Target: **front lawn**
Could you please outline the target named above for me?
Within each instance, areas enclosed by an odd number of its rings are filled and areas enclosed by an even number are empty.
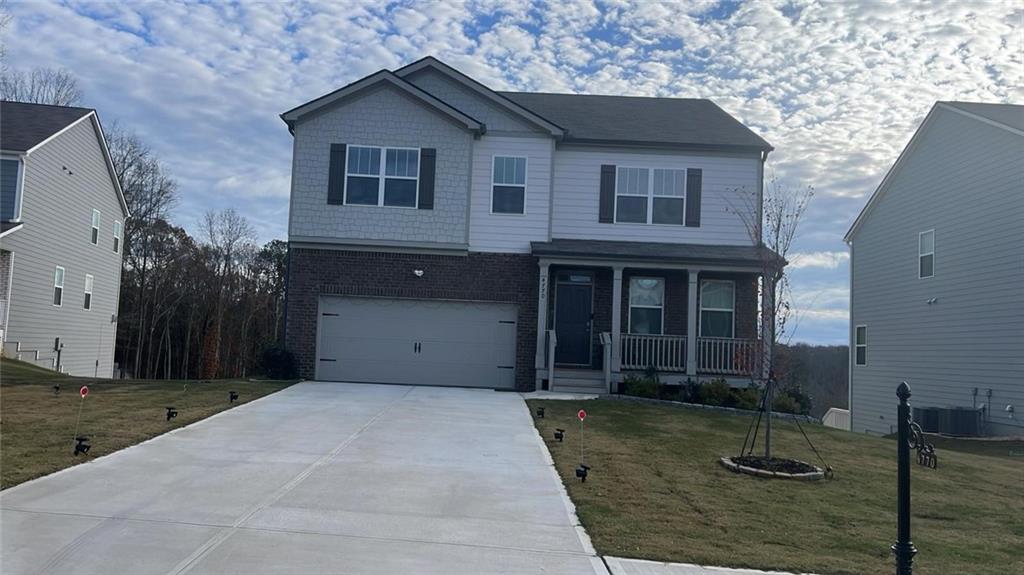
[[[287,387],[293,382],[269,381],[216,380],[207,382],[171,380],[98,380],[65,376],[18,361],[3,359],[0,363],[0,488],[6,488],[129,446]],[[82,411],[79,435],[88,436],[92,447],[87,455],[73,456],[75,426],[81,405]],[[166,420],[166,405],[178,408],[178,416],[170,421]],[[77,390],[86,384],[90,391],[83,404]],[[237,391],[240,397],[233,405],[229,404],[228,391]],[[55,396],[51,387],[57,383],[62,387],[59,396]]]
[[[810,483],[763,479],[731,473],[719,465],[717,458],[739,452],[750,420],[744,416],[615,400],[569,401],[529,401],[530,408],[583,523],[600,554],[713,565],[834,574],[893,573],[894,565],[889,548],[896,538],[896,441],[803,424],[805,431],[835,470],[834,480]],[[1021,442],[1006,443],[1000,457],[939,448],[939,469],[934,470],[912,465],[913,540],[918,550],[914,574],[931,575],[961,573],[1002,575],[1024,571],[1024,450]],[[774,422],[775,454],[818,463],[793,423]],[[575,478],[574,470],[579,461],[579,424],[575,413],[582,407],[588,412],[584,432],[585,462],[593,467],[585,484]],[[566,428],[565,443],[553,442],[554,428]],[[545,419],[537,419],[536,407],[546,407]]]

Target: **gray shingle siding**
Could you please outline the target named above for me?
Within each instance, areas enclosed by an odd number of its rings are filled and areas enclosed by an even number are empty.
[[[488,101],[465,86],[451,79],[440,72],[429,68],[425,68],[403,78],[486,125],[489,132],[515,132],[538,133],[543,132],[540,128],[495,104]]]
[[[896,386],[905,379],[913,389],[912,405],[923,407],[972,406],[972,388],[979,388],[978,404],[987,403],[986,390],[992,389],[992,432],[1024,434],[1024,287],[1021,247],[1024,243],[1024,137],[950,111],[940,110],[891,178],[886,190],[853,237],[851,269],[851,347],[856,326],[867,325],[867,366],[851,366],[851,402],[852,430],[889,433],[895,424]],[[935,277],[918,279],[918,234],[935,229]],[[1018,415],[1013,419],[1003,410],[1013,404]]]
[[[353,100],[300,121],[295,128],[289,236],[293,238],[338,238],[462,244],[467,243],[467,214],[470,169],[473,137],[468,131],[457,126],[441,115],[391,88],[384,87],[361,95]],[[330,147],[332,143],[360,145],[436,148],[437,154],[434,205],[432,210],[386,207],[327,205]]]
[[[61,364],[73,375],[110,377],[113,367],[113,350],[116,324],[111,324],[111,316],[117,313],[121,255],[113,252],[113,221],[124,221],[124,215],[101,150],[99,139],[91,121],[86,118],[26,157],[22,207],[23,227],[2,239],[3,249],[13,252],[13,271],[7,341],[20,343],[23,350],[40,350],[40,357],[51,357],[55,337],[59,337],[65,345]],[[65,267],[63,306],[52,305],[55,266]],[[85,274],[94,275],[92,310],[83,310]],[[98,245],[90,243],[92,209],[101,210],[101,220]]]

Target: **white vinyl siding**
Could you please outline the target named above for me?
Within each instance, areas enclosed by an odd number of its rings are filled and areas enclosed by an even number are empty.
[[[733,245],[750,245],[750,237],[746,227],[736,212],[746,206],[758,191],[760,159],[754,157],[722,156],[636,150],[625,148],[585,148],[566,145],[555,151],[554,192],[551,236],[555,238],[638,241]],[[614,165],[618,167],[645,167],[652,171],[648,176],[653,179],[653,169],[682,170],[693,168],[702,169],[701,224],[698,228],[682,225],[655,225],[644,223],[599,223],[600,177],[601,165]]]
[[[53,287],[53,297],[52,302],[54,306],[61,307],[63,300],[63,294],[65,279],[65,268],[60,266],[56,266],[54,274]]]
[[[544,137],[485,136],[474,142],[471,185],[472,191],[469,238],[471,251],[515,253],[530,253],[530,241],[548,241],[549,235],[551,165],[554,148],[553,139]],[[523,214],[512,216],[492,212],[493,161],[494,157],[514,157],[526,159],[526,190]]]
[[[629,310],[628,333],[635,334],[662,334],[664,329],[664,279],[651,277],[631,277],[629,287]]]
[[[346,166],[345,205],[365,205],[385,207],[417,208],[418,194],[419,149],[411,148],[387,148],[364,146],[347,146]]]
[[[920,279],[930,278],[934,276],[934,270],[935,240],[934,229],[919,233],[919,247],[918,270]]]
[[[852,357],[850,400],[852,431],[887,434],[896,429],[896,388],[904,379],[912,387],[914,407],[972,407],[972,388],[979,388],[978,404],[992,404],[988,414],[990,428],[1024,436],[1024,418],[1020,417],[1024,396],[1021,375],[1024,371],[1024,270],[1019,247],[1024,244],[1024,196],[1021,185],[1024,179],[1024,137],[951,111],[938,109],[887,184],[887,188],[852,238],[850,324],[869,326],[867,365],[857,367]],[[920,280],[918,233],[936,229],[936,272],[931,279]],[[1011,420],[1003,408],[1015,404],[1017,415]],[[850,330],[851,353],[855,344],[855,330]]]
[[[83,310],[92,310],[92,298],[93,292],[94,276],[90,274],[86,274],[85,277],[84,293]]]
[[[92,213],[91,244],[97,245],[98,243],[100,226],[101,224],[101,211],[94,209]]]

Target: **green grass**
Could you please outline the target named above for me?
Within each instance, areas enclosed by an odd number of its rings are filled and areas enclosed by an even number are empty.
[[[718,457],[738,454],[750,421],[747,417],[697,410],[613,400],[582,401],[531,401],[531,410],[584,525],[600,554],[703,564],[833,574],[891,573],[895,567],[889,549],[896,536],[896,446],[895,441],[804,424],[809,437],[835,470],[834,480],[809,483],[764,479],[731,473],[719,465]],[[1001,575],[1024,572],[1024,459],[1019,441],[996,457],[938,447],[939,469],[912,466],[913,541],[920,552],[915,562],[915,575],[961,573]],[[793,423],[776,421],[774,427],[775,455],[817,463],[816,458]],[[579,423],[574,414],[583,406],[587,411],[584,460],[593,467],[586,483],[579,483],[573,472],[579,461]],[[556,426],[568,430],[565,443],[555,443],[551,437]],[[546,407],[546,418],[536,419],[537,406]]]
[[[0,362],[0,488],[5,488],[118,450],[210,416],[233,406],[228,401],[228,390],[240,393],[234,407],[287,387],[294,382],[279,381],[215,380],[211,381],[149,380],[103,380],[65,376],[22,362],[2,358]],[[92,447],[87,456],[73,456],[75,427],[81,407],[81,418],[78,434],[88,436]],[[178,417],[166,422],[166,405],[178,408]],[[88,385],[90,393],[83,401],[77,392],[82,385]],[[54,396],[52,387],[55,383],[61,385],[61,395]]]

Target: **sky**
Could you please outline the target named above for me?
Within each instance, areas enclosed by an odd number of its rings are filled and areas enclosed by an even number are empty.
[[[672,97],[709,98],[774,145],[768,165],[786,186],[814,186],[815,194],[789,259],[796,319],[791,324],[793,341],[827,344],[847,343],[848,253],[841,237],[937,99],[1024,104],[1024,4],[1018,1],[890,2],[724,2],[708,0],[685,2],[564,0],[556,2],[461,1],[209,2],[29,2],[10,0],[8,8],[13,18],[3,38],[9,68],[64,67],[78,77],[86,105],[97,109],[105,125],[115,121],[139,134],[157,153],[179,184],[180,198],[172,219],[192,232],[203,211],[233,207],[251,221],[263,241],[286,237],[292,139],[278,114],[382,68],[393,69],[431,54],[494,89]]]

